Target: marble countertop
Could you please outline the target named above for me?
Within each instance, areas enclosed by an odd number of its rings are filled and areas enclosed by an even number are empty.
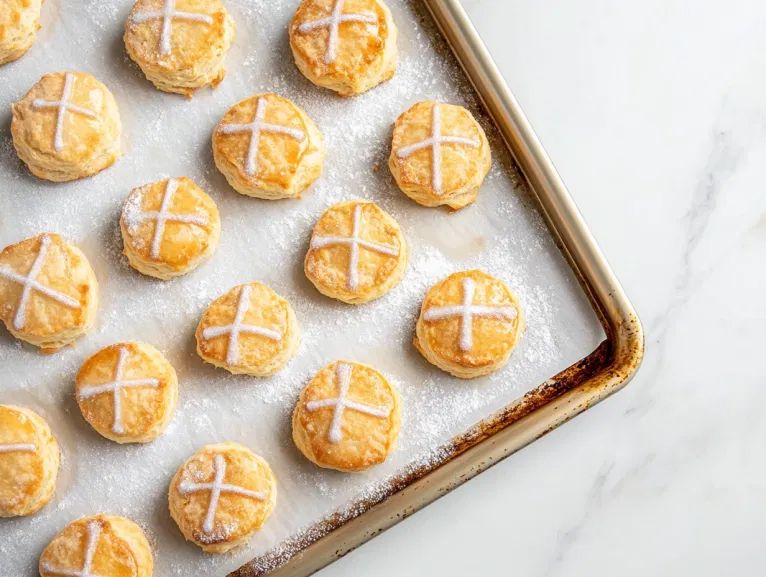
[[[763,257],[766,246],[766,74],[766,3],[749,0],[646,0],[638,2],[599,0],[464,0],[467,9],[529,117],[642,318],[648,338],[643,369],[626,389],[496,466],[326,569],[322,576],[362,574],[368,577],[402,575],[512,574],[516,577],[619,575],[623,577],[758,575],[766,560],[762,542],[766,515],[766,426],[759,400],[766,399],[766,355],[762,353],[766,279]]]

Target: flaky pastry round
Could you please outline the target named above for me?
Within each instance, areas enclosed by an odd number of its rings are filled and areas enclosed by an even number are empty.
[[[112,165],[120,154],[121,121],[116,101],[108,88],[92,76],[81,72],[60,72],[44,75],[20,101],[12,105],[11,133],[17,154],[35,176],[47,180],[58,182],[74,180],[92,175]]]
[[[189,178],[179,177],[150,183],[132,190],[124,203],[120,223],[125,254],[131,266],[143,274],[165,280],[190,272],[212,256],[219,243],[221,224],[218,210],[213,200]]]
[[[178,394],[178,383],[175,370],[160,352],[150,345],[138,342],[125,342],[111,345],[97,352],[86,360],[76,376],[75,385],[75,395],[83,417],[99,434],[118,443],[144,443],[152,441],[162,434],[167,427],[175,410]]]
[[[234,374],[246,374],[254,376],[270,376],[282,369],[296,354],[300,344],[300,332],[295,314],[288,301],[278,295],[264,283],[253,282],[235,287],[212,303],[203,314],[196,331],[197,352],[207,362],[225,369]]]
[[[324,140],[316,125],[302,109],[290,101],[272,93],[255,95],[236,104],[228,110],[213,133],[212,142],[215,163],[230,185],[238,192],[244,195],[270,200],[299,197],[321,174],[325,155]]]
[[[503,282],[479,270],[470,270],[452,274],[432,287],[425,297],[417,323],[414,345],[429,362],[457,377],[467,379],[483,376],[496,371],[507,363],[512,351],[520,340],[524,327],[524,319],[519,301]]]
[[[186,95],[189,99],[197,88],[210,84],[214,89],[223,79],[226,72],[225,57],[235,37],[235,24],[221,0],[137,0],[125,24],[124,42],[129,55],[139,66],[145,75],[159,90]]]
[[[350,201],[337,204],[326,210],[315,225],[309,249],[304,262],[304,270],[306,275],[321,293],[350,304],[363,304],[384,295],[400,282],[407,265],[407,248],[401,229],[394,219],[375,204],[368,201]]]
[[[397,30],[390,11],[382,0],[304,0],[297,9],[289,27],[290,44],[296,64],[303,75],[316,85],[330,89],[345,97],[362,93],[393,77],[396,68],[397,52]]]
[[[77,519],[62,530],[48,545],[43,551],[39,563],[39,572],[41,577],[60,577],[64,575],[88,577],[151,577],[153,570],[153,559],[150,545],[142,529],[135,522],[123,517],[100,514],[94,516]]]
[[[476,200],[481,185],[490,168],[491,162],[491,152],[485,133],[468,110],[460,106],[422,100],[399,116],[394,125],[392,149],[389,159],[389,167],[400,189],[417,203],[429,207],[445,205],[454,210],[462,208]]]
[[[60,460],[59,447],[44,419],[28,408],[8,405],[0,405],[0,517],[10,517],[31,515],[48,503],[54,491]]]
[[[95,321],[98,304],[98,285],[93,270],[84,254],[56,234],[44,233],[4,248],[0,255],[0,318],[13,336],[39,347],[43,353],[53,352],[72,343],[90,329]]]
[[[395,448],[400,428],[401,398],[393,385],[378,371],[366,365],[349,361],[337,361],[327,365],[315,375],[301,392],[292,417],[293,440],[301,452],[311,461],[321,467],[350,472],[360,471],[383,462]]]
[[[242,445],[230,441],[206,446],[199,450],[180,467],[171,482],[169,490],[169,502],[170,514],[187,540],[192,541],[208,553],[222,553],[245,544],[260,528],[272,512],[276,504],[277,492],[276,479],[267,462]]]
[[[26,53],[33,43],[39,26],[38,22],[43,0],[4,0],[0,5],[0,65],[16,60]]]

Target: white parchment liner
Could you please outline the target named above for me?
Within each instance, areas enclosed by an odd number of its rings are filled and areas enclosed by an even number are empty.
[[[5,576],[34,575],[41,550],[71,519],[102,512],[127,516],[144,526],[155,548],[156,576],[224,575],[365,493],[374,492],[384,478],[411,462],[427,458],[431,450],[592,351],[603,336],[596,318],[536,210],[534,200],[521,189],[508,155],[439,35],[416,2],[388,0],[399,29],[399,67],[393,80],[360,97],[345,99],[312,85],[294,68],[286,28],[297,2],[225,0],[238,27],[235,44],[227,57],[228,74],[216,91],[201,90],[190,100],[156,91],[126,56],[122,39],[123,25],[132,3],[127,0],[45,1],[38,40],[26,56],[0,70],[0,247],[44,231],[57,232],[84,249],[101,283],[101,304],[97,326],[73,348],[45,357],[0,331],[0,402],[27,405],[49,420],[64,456],[52,502],[32,518],[0,520],[0,566]],[[300,389],[317,369],[340,357],[376,366],[398,385],[404,399],[402,432],[398,449],[383,466],[355,476],[325,471],[306,461],[292,444],[289,417]],[[124,155],[114,166],[91,179],[55,185],[34,179],[17,159],[10,140],[10,108],[45,72],[79,70],[93,74],[114,92],[124,123]],[[267,202],[244,197],[232,190],[214,167],[210,143],[212,130],[230,105],[256,92],[275,91],[304,107],[326,137],[328,153],[324,175],[300,201]],[[522,302],[529,327],[507,367],[491,377],[468,382],[455,379],[428,365],[410,344],[422,296],[432,284],[455,270],[480,267],[506,281]],[[167,486],[178,465],[203,444],[228,440],[242,442],[269,461],[279,481],[279,500],[274,514],[248,546],[231,555],[209,556],[185,542],[167,512]],[[409,105],[427,98],[466,105],[481,121],[492,144],[493,166],[476,204],[455,214],[419,207],[398,191],[387,167],[392,123]],[[73,378],[82,362],[102,346],[128,339],[148,341],[162,350],[179,372],[180,406],[166,434],[147,446],[119,446],[101,438],[82,420],[73,396]],[[401,285],[369,306],[354,307],[323,298],[303,275],[302,265],[311,229],[321,212],[333,203],[358,197],[374,200],[399,221],[409,244],[410,265]],[[118,223],[120,207],[131,188],[167,176],[190,176],[214,198],[222,214],[222,243],[212,260],[191,274],[167,283],[133,272],[123,255]],[[195,353],[193,331],[206,305],[233,285],[253,280],[264,281],[292,302],[305,337],[300,353],[281,374],[267,380],[232,375],[204,364]]]

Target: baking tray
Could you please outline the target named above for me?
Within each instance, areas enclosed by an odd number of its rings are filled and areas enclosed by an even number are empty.
[[[390,492],[354,504],[345,511],[323,521],[305,532],[287,556],[284,551],[254,561],[233,573],[230,577],[255,577],[267,573],[273,577],[298,577],[312,574],[366,542],[627,385],[640,366],[644,352],[644,332],[636,312],[599,247],[560,176],[459,0],[422,0],[438,28],[497,128],[540,206],[547,224],[602,323],[606,338],[591,354],[544,382],[538,387],[450,441],[441,452],[442,458],[392,479]]]
[[[228,57],[229,75],[216,91],[200,91],[191,102],[155,91],[125,56],[120,31],[131,4],[130,0],[47,0],[36,44],[22,60],[0,68],[0,175],[0,246],[45,230],[60,233],[86,251],[102,287],[98,325],[75,348],[44,358],[0,332],[1,401],[26,405],[40,412],[51,424],[64,456],[53,502],[32,518],[1,521],[0,562],[10,576],[32,574],[41,549],[66,523],[79,516],[101,512],[126,515],[143,525],[155,547],[156,573],[165,577],[190,574],[308,575],[618,388],[636,369],[643,349],[640,325],[555,172],[457,2],[389,1],[400,29],[400,65],[394,80],[356,99],[340,99],[307,83],[292,65],[284,27],[295,5],[264,0],[227,0],[238,27],[237,40]],[[114,91],[123,119],[125,156],[103,174],[73,183],[52,185],[32,178],[16,158],[9,141],[9,106],[45,72],[77,68],[94,74]],[[350,358],[374,365],[397,382],[405,400],[400,447],[385,464],[358,476],[321,471],[304,460],[291,444],[288,416],[299,390],[317,368],[335,358]],[[300,202],[264,203],[235,194],[212,165],[209,140],[212,129],[230,104],[253,93],[272,90],[300,103],[317,122],[329,142],[325,174]],[[421,298],[429,286],[451,271],[479,266],[508,281],[521,298],[530,327],[506,369],[488,378],[464,383],[430,367],[411,347],[412,329]],[[281,496],[274,515],[247,547],[233,555],[211,557],[184,542],[167,514],[166,485],[178,465],[200,445],[224,440],[241,441],[268,459],[277,474]],[[454,215],[418,207],[397,192],[385,166],[392,120],[415,101],[429,97],[466,105],[486,128],[493,152],[493,167],[476,204]],[[354,197],[373,198],[400,221],[411,248],[411,263],[403,282],[386,297],[363,307],[340,306],[317,294],[299,270],[312,225],[325,206]],[[103,346],[124,339],[146,340],[164,351],[178,371],[181,387],[178,412],[165,435],[145,447],[120,447],[99,438],[82,421],[72,394],[72,379],[83,360]],[[192,274],[163,284],[132,272],[120,254],[118,207],[130,188],[161,177],[190,175],[217,201],[223,222],[222,243],[214,258]],[[264,280],[292,301],[305,335],[300,355],[278,377],[262,380],[234,377],[203,364],[194,353],[193,329],[205,305],[232,286],[250,280]],[[420,403],[445,411],[426,420],[414,407]],[[464,76],[450,53],[448,43],[467,72]],[[514,166],[502,140],[517,158]]]

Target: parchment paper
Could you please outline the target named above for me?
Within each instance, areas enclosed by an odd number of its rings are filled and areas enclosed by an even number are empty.
[[[191,101],[155,90],[125,55],[122,36],[130,0],[46,0],[36,43],[25,57],[0,69],[0,247],[44,231],[57,232],[82,248],[93,265],[101,287],[99,317],[95,328],[74,347],[46,357],[0,330],[0,402],[27,405],[48,419],[64,455],[53,501],[31,518],[0,520],[0,564],[3,576],[34,576],[40,552],[53,536],[75,518],[102,512],[130,517],[144,527],[155,548],[155,576],[222,575],[271,549],[364,492],[375,491],[381,480],[412,462],[428,458],[433,449],[592,351],[603,337],[600,325],[536,210],[533,199],[521,187],[505,149],[440,37],[417,2],[388,0],[399,29],[399,67],[393,80],[360,97],[345,100],[312,85],[294,68],[286,28],[298,1],[226,0],[237,26],[237,40],[227,57],[228,75],[216,90],[201,89]],[[292,444],[289,418],[299,391],[318,368],[341,357],[376,366],[397,384],[405,401],[399,449],[381,466],[356,476],[324,471],[305,460]],[[113,91],[122,115],[124,155],[114,166],[93,178],[66,184],[49,184],[31,176],[15,155],[10,138],[10,108],[45,72],[79,70],[95,75]],[[300,201],[267,202],[241,196],[231,189],[213,165],[210,141],[213,128],[231,104],[260,91],[275,91],[304,107],[325,135],[328,152],[324,175]],[[411,344],[417,312],[427,288],[450,272],[478,266],[506,281],[522,301],[529,328],[506,368],[491,377],[467,382],[450,377],[424,361]],[[231,555],[209,556],[184,540],[167,512],[167,485],[178,466],[201,445],[229,440],[243,443],[268,460],[278,477],[279,497],[275,512],[248,546]],[[398,191],[387,167],[392,123],[401,112],[425,97],[465,105],[478,117],[489,134],[494,163],[476,204],[457,213],[419,207]],[[179,407],[166,434],[146,446],[120,446],[99,437],[82,419],[73,396],[73,378],[84,359],[105,345],[128,339],[148,341],[164,351],[181,379]],[[304,277],[302,263],[312,227],[325,207],[354,197],[373,199],[398,220],[409,244],[410,265],[402,283],[384,298],[358,308],[322,297]],[[167,176],[190,176],[212,196],[220,210],[223,228],[220,247],[212,259],[190,275],[168,282],[156,281],[132,271],[123,255],[118,223],[121,202],[133,187]],[[205,306],[233,286],[261,279],[292,302],[304,335],[301,352],[281,374],[267,380],[233,375],[205,364],[195,355],[193,332]]]

